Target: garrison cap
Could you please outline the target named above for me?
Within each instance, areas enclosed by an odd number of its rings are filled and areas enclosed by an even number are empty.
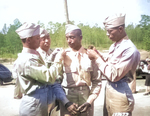
[[[50,33],[46,32],[48,31],[42,28],[40,28],[40,37],[43,37],[47,35],[48,34]]]
[[[78,30],[77,29],[81,30],[78,26],[70,24],[68,24],[64,27],[66,27],[65,35],[66,34],[74,30]]]
[[[111,15],[113,16],[108,16],[103,23],[105,27],[106,30],[110,29],[111,28],[112,28],[125,24],[125,14],[119,13],[120,14]]]
[[[20,37],[22,39],[34,36],[39,35],[40,35],[40,25],[36,25],[32,23],[28,23],[24,22],[26,23],[22,24],[22,26],[17,29],[16,32]]]

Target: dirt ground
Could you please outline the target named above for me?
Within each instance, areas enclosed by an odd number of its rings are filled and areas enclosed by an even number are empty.
[[[150,52],[143,50],[139,50],[141,57],[141,58],[139,59],[144,60],[148,57],[150,58]]]
[[[144,60],[148,57],[150,58],[150,51],[140,50],[139,50],[141,57],[141,58],[139,59]],[[14,64],[12,63],[16,60],[13,58],[7,58],[9,59],[4,58],[0,58],[0,63],[6,63],[4,62],[8,63],[9,62],[10,64]],[[104,53],[105,56],[105,52],[107,55],[108,51],[109,50],[103,50],[99,52]]]
[[[9,84],[5,84],[2,86],[0,86],[0,93],[1,91],[0,100],[0,116],[19,116],[19,107],[21,100],[15,99],[13,97],[14,93],[14,83],[12,82]],[[143,92],[144,93],[146,88],[145,87],[144,82],[145,84],[145,79],[141,78],[136,80],[136,89],[137,93],[133,95],[135,99],[135,107],[133,112],[133,116],[150,116],[150,109],[149,111],[150,105],[150,95],[146,96],[143,96]],[[104,92],[105,88],[106,80],[103,80],[102,83],[103,86],[102,87],[101,92],[98,98],[95,100],[94,105],[95,107],[94,112],[94,116],[102,116],[103,114],[103,110],[104,96]],[[12,60],[6,60],[6,58],[4,62],[4,60],[0,58],[0,63],[5,64],[5,66],[11,70],[12,70],[12,66],[13,62]],[[143,50],[139,50],[141,55],[141,60],[145,60],[147,56],[148,57],[150,58],[150,52],[145,51]],[[107,51],[102,51],[105,53],[109,52],[106,50]]]

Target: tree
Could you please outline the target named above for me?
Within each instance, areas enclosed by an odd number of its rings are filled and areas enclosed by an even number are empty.
[[[150,50],[150,46],[149,48],[150,44],[150,41],[149,43],[150,37],[150,31],[149,33],[150,27],[150,16],[146,15],[141,15],[140,25],[139,26],[141,27],[143,40],[143,46],[144,44],[143,48],[147,50]]]
[[[7,26],[6,25],[5,23],[2,30],[2,32],[5,36],[6,35],[8,30]]]
[[[40,27],[44,28],[45,30],[45,26],[43,22],[42,24],[39,20],[37,24],[41,26]]]
[[[14,23],[15,29],[19,28],[22,24],[21,23],[19,20],[19,19],[16,18],[14,21]]]
[[[140,26],[145,28],[146,27],[150,24],[150,16],[146,15],[141,15],[141,20],[138,22],[140,22]]]

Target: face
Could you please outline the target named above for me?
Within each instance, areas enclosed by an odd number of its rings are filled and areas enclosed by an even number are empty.
[[[116,42],[120,40],[120,33],[119,28],[111,28],[113,29],[108,29],[107,31],[107,35],[111,41],[112,40],[114,42]]]
[[[71,48],[75,50],[79,50],[81,46],[81,44],[82,36],[78,34],[77,33],[76,31],[72,31],[66,34],[66,38],[67,42],[70,47]]]
[[[30,43],[30,48],[35,50],[39,47],[40,41],[40,35],[37,35],[29,38],[30,40],[29,45]]]
[[[45,36],[40,38],[40,48],[47,52],[48,51],[50,47],[51,41],[49,34],[48,34]]]

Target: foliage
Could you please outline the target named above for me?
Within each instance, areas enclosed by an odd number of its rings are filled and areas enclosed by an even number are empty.
[[[16,58],[18,53],[21,52],[22,48],[22,44],[20,39],[18,35],[16,34],[15,30],[21,26],[21,22],[17,19],[15,19],[14,22],[14,24],[9,26],[8,28],[6,24],[5,23],[2,30],[0,33],[0,57],[15,58]],[[132,24],[127,25],[125,29],[128,36],[136,46],[139,49],[144,49],[149,51],[150,49],[150,16],[145,15],[141,15],[141,20],[139,25],[135,25],[135,26]],[[101,50],[104,49],[108,49],[109,47],[112,43],[112,41],[110,41],[106,35],[106,30],[103,29],[96,24],[92,27],[91,27],[87,24],[80,23],[77,25],[81,28],[83,37],[82,41],[82,45],[86,48],[90,45],[94,45],[97,49]],[[43,28],[44,28],[49,32],[51,39],[51,47],[52,49],[58,47],[66,48],[67,46],[65,35],[65,27],[66,23],[57,23],[59,22],[54,23],[50,21],[46,26],[45,24],[39,21],[37,23]],[[70,21],[71,25],[72,24],[76,23],[74,21]]]
[[[9,31],[5,32],[5,35],[3,30],[2,32],[4,33],[0,33],[0,57],[6,57],[10,58],[12,57],[16,57],[18,52],[20,52],[22,49],[22,44],[19,37],[16,33],[15,31],[19,26],[20,28],[21,24],[19,20],[17,19],[15,19],[14,22],[15,23],[6,29],[4,30],[8,30]],[[15,56],[13,55],[16,54]],[[3,27],[5,28],[5,26]]]

